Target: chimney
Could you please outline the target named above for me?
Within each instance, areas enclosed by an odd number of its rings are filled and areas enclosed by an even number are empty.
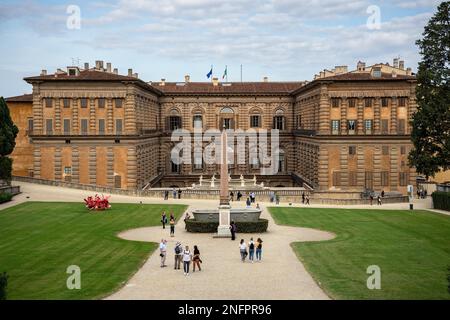
[[[395,68],[399,68],[399,58],[394,58],[393,61],[393,67]]]
[[[264,77],[263,78],[263,82],[268,82],[268,77],[266,76]]]
[[[185,83],[189,83],[190,81],[190,76],[189,75],[185,75]]]
[[[100,62],[101,61],[97,60],[95,62],[95,69],[98,70],[100,69]]]
[[[89,64],[90,63],[86,62],[84,64],[84,70],[88,70],[89,68]]]
[[[128,69],[128,76],[131,77],[133,73],[133,71],[130,67],[130,69]]]
[[[365,71],[366,63],[361,61],[360,60],[357,64],[357,70],[360,71]]]
[[[160,84],[158,85],[163,86],[165,86],[165,83],[166,79],[164,78],[162,78]]]
[[[134,73],[133,76],[134,78],[138,78],[138,73]]]
[[[99,69],[102,71],[104,71],[104,63],[101,59],[101,61],[99,61]]]
[[[113,69],[113,73],[117,75],[118,74],[118,70],[119,69],[115,68]]]
[[[406,70],[406,75],[412,75],[412,70],[409,66]]]
[[[212,80],[213,86],[218,86],[219,82],[217,77],[214,77]]]
[[[111,73],[112,66],[110,62],[108,62],[107,65],[107,72],[110,73]]]
[[[334,70],[336,74],[340,74],[347,73],[348,71],[348,67],[346,66],[335,66],[335,70]]]
[[[404,64],[404,60],[400,60],[399,63],[399,68],[403,70],[404,70],[405,65]]]
[[[42,76],[46,76],[47,74],[47,70],[43,69],[42,70],[40,75]]]

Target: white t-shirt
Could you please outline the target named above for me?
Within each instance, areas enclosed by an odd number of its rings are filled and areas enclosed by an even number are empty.
[[[183,261],[187,262],[190,261],[191,261],[191,259],[192,255],[190,251],[188,251],[184,250],[183,253]]]
[[[166,244],[165,244],[161,242],[159,247],[161,252],[165,252],[166,250]]]
[[[246,246],[245,242],[239,245],[241,251],[242,250],[246,250]]]

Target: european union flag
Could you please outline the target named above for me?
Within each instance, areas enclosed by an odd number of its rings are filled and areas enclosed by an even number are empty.
[[[211,68],[209,72],[208,72],[206,76],[208,77],[206,78],[210,78],[212,76],[213,70],[212,65]]]

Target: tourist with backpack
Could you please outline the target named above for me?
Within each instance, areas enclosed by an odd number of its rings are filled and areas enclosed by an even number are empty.
[[[242,263],[243,262],[245,262],[245,259],[248,254],[247,251],[247,247],[245,242],[244,239],[241,239],[239,246],[241,258]]]
[[[188,246],[186,246],[184,251],[183,252],[183,261],[184,275],[187,276],[189,275],[189,269],[190,263],[192,259],[192,254],[190,251]]]
[[[261,261],[262,255],[262,244],[263,242],[261,238],[258,238],[256,244],[256,259],[257,261]]]
[[[250,260],[252,264],[254,261],[255,244],[254,243],[253,238],[251,238],[249,244],[249,262]]]
[[[174,250],[175,252],[175,260],[174,269],[178,269],[179,271],[180,267],[182,258],[182,253],[183,251],[182,246],[180,242],[177,242]]]
[[[195,272],[195,267],[197,266],[199,271],[201,271],[201,269],[200,265],[202,262],[202,260],[200,258],[200,252],[197,246],[198,245],[194,245],[193,265],[193,272]]]

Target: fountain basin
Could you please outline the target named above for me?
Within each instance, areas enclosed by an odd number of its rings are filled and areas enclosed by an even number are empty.
[[[231,208],[230,211],[230,220],[237,222],[255,222],[260,219],[261,211],[260,209],[244,208]],[[219,222],[219,210],[213,209],[208,210],[204,209],[199,209],[193,211],[194,220],[201,222]]]

